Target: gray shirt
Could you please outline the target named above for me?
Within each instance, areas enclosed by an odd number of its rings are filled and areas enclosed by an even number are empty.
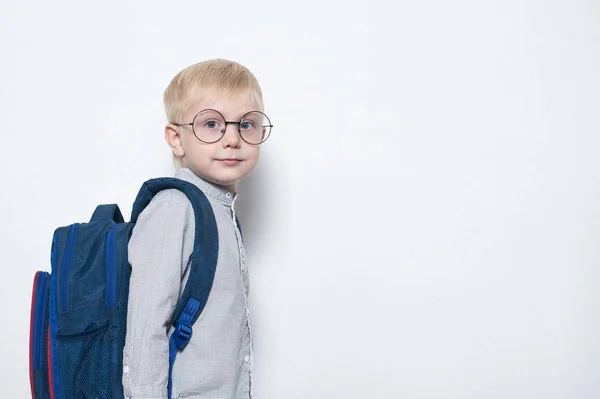
[[[128,306],[126,343],[124,349],[123,386],[126,399],[166,399],[169,363],[169,337],[174,329],[167,330],[170,318],[187,280],[193,247],[195,226],[193,210],[187,197],[178,190],[170,189],[158,193],[139,217],[129,243],[129,260],[132,268]],[[234,205],[238,194],[197,176],[191,169],[183,168],[176,171],[175,177],[193,183],[205,193],[213,209],[218,227],[219,245],[217,266],[214,281],[206,306],[193,327],[193,334],[189,343],[176,357],[173,373],[173,398],[200,399],[247,399],[252,397],[251,375],[253,355],[247,296],[249,285],[246,257],[239,230],[236,225]]]

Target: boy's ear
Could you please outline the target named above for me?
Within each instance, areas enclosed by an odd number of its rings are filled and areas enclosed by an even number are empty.
[[[175,125],[168,123],[165,128],[165,139],[170,147],[174,155],[178,157],[183,157],[185,154],[184,149],[182,143],[182,138],[180,133]]]

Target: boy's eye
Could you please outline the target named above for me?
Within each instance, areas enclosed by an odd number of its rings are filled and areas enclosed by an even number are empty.
[[[242,123],[241,121],[240,127],[243,129],[252,129],[253,127],[253,123],[248,121],[243,121]]]
[[[218,127],[219,125],[217,121],[211,120],[206,122],[205,125],[207,128],[214,129]]]

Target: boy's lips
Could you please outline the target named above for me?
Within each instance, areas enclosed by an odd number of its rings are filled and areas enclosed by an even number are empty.
[[[225,158],[221,159],[216,159],[219,161],[227,165],[235,165],[242,161],[240,160],[242,159],[234,158]]]

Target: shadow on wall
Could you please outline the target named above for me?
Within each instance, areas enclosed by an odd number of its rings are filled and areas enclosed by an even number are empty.
[[[277,185],[282,180],[276,177],[278,169],[269,154],[263,153],[257,167],[250,176],[240,182],[238,186],[239,197],[235,204],[235,211],[241,222],[244,245],[250,259],[257,259],[263,253],[270,250],[275,243],[274,231],[269,231],[269,227],[280,223],[275,220],[281,221],[283,216],[277,214],[282,207],[277,203],[283,199],[279,192],[282,188]]]

